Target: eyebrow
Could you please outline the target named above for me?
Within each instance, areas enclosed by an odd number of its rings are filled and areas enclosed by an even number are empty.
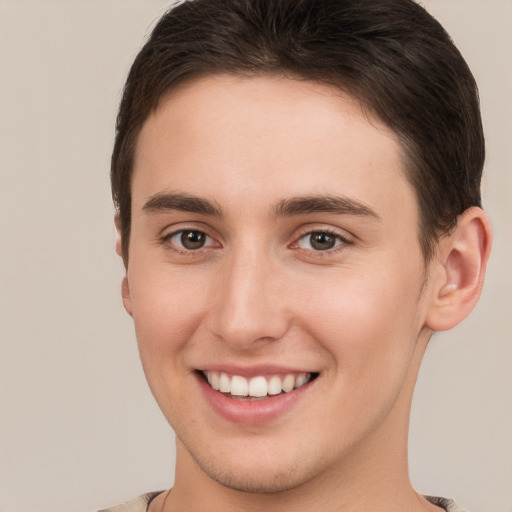
[[[273,212],[275,217],[286,217],[304,214],[321,213],[327,213],[371,217],[381,221],[381,216],[370,207],[364,203],[352,198],[341,196],[306,196],[280,200],[275,207]]]
[[[329,213],[341,215],[351,215],[369,217],[381,220],[380,216],[374,210],[364,203],[352,198],[341,196],[315,196],[295,197],[281,200],[275,205],[272,211],[272,216],[276,218],[281,217],[289,217],[307,214],[320,213]],[[220,218],[224,217],[221,206],[214,202],[203,198],[182,193],[157,193],[149,198],[141,209],[148,213],[160,213],[170,211],[180,211],[201,214]]]
[[[149,198],[144,205],[142,211],[149,213],[160,213],[168,211],[179,211],[195,213],[217,217],[223,217],[222,208],[216,203],[203,198],[181,193],[157,193]]]

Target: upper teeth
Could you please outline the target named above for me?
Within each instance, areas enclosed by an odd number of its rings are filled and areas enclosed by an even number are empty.
[[[236,375],[230,376],[224,372],[206,371],[204,373],[211,387],[216,390],[238,396],[242,396],[263,397],[269,395],[276,395],[282,392],[289,392],[302,386],[309,381],[311,377],[311,373],[287,374],[282,378],[276,375],[270,377],[260,376],[256,376],[249,379]]]

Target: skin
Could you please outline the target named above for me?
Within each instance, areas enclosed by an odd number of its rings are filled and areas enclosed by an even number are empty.
[[[415,192],[405,177],[402,150],[394,133],[362,111],[358,102],[325,85],[276,77],[240,78],[214,75],[191,83],[169,93],[145,123],[138,141],[132,186],[132,222],[127,273],[123,286],[124,305],[134,320],[142,362],[151,390],[177,436],[176,482],[165,503],[165,510],[293,510],[394,511],[437,510],[412,490],[407,471],[407,432],[411,399],[420,363],[431,332],[452,327],[467,315],[478,298],[490,245],[490,229],[484,213],[476,208],[464,213],[452,235],[441,240],[433,263],[425,265],[418,239],[418,210]],[[213,365],[234,365],[247,368],[274,364],[319,374],[292,407],[273,420],[252,426],[226,420],[213,410],[201,392],[196,370]],[[311,197],[326,210],[326,198],[345,198],[352,207],[334,211],[279,211],[278,205]],[[199,198],[220,211],[181,211],[175,197]],[[181,245],[181,230],[206,233],[205,244],[195,251]],[[334,248],[318,250],[310,233],[328,233],[334,241]],[[151,511],[163,509],[162,495],[152,503]]]

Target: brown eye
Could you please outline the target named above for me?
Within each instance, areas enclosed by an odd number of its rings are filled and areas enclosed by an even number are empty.
[[[183,249],[189,251],[195,251],[211,245],[213,244],[213,240],[204,232],[197,230],[186,229],[188,230],[181,230],[169,236],[170,243],[180,249]]]
[[[343,240],[340,236],[327,232],[317,231],[319,232],[312,232],[305,235],[300,238],[298,244],[302,249],[305,249],[317,251],[326,251],[331,249],[341,244]]]
[[[204,245],[206,240],[206,236],[203,232],[197,231],[183,231],[180,238],[181,244],[185,249],[194,250],[201,249]]]

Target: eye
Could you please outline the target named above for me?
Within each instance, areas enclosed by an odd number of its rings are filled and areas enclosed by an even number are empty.
[[[345,240],[339,235],[324,231],[315,231],[306,234],[300,237],[297,243],[298,247],[302,249],[318,251],[327,251],[336,247],[345,242]]]
[[[189,229],[185,229],[172,233],[165,238],[170,241],[172,245],[182,250],[191,251],[196,251],[200,249],[214,245],[213,239],[203,232],[198,230]]]

